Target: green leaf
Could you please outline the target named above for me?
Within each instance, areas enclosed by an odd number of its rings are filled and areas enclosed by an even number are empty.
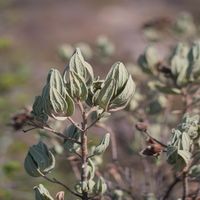
[[[25,159],[24,166],[28,174],[34,177],[40,176],[42,172],[42,174],[46,174],[50,172],[55,166],[55,159],[52,153],[50,152],[45,144],[41,142],[40,141],[37,145],[33,145],[29,150],[27,155]]]
[[[182,86],[186,84],[188,80],[187,75],[187,71],[189,66],[188,55],[189,50],[188,46],[182,43],[179,43],[176,47],[170,61],[171,69],[172,73],[176,79],[176,82],[178,86]]]
[[[200,164],[196,164],[198,165],[195,165],[191,167],[189,172],[189,176],[195,179],[199,179],[200,177]]]
[[[96,102],[97,106],[98,105],[105,110],[108,110],[109,105],[112,98],[114,94],[115,90],[115,80],[111,79],[107,79],[102,88],[99,92]]]
[[[189,133],[183,132],[182,135],[182,146],[183,150],[188,151],[190,151],[192,141],[191,140],[189,135],[187,134]]]
[[[87,99],[88,95],[88,92],[86,84],[84,81],[84,79],[75,72],[74,71],[70,71],[69,73],[70,79],[70,92],[72,97],[75,97],[83,101]]]
[[[69,127],[65,129],[63,134],[68,137],[73,139],[77,141],[80,141],[81,134],[79,130],[74,125],[70,125]],[[65,140],[64,143],[64,148],[67,150],[71,153],[76,152],[80,149],[80,145],[76,143],[76,142],[69,139],[70,140]]]
[[[34,103],[32,107],[32,112],[31,112],[34,116],[36,119],[37,120],[43,122],[41,123],[45,123],[48,119],[48,115],[44,112],[44,107],[43,100],[41,96],[36,96],[35,99]]]
[[[47,83],[43,89],[42,94],[42,100],[43,104],[44,112],[51,117],[52,117],[58,120],[65,120],[67,117],[72,115],[74,111],[74,103],[65,88],[64,83],[60,74],[57,70],[51,69],[48,75],[47,82]]]
[[[131,99],[135,91],[135,84],[133,80],[132,79],[131,75],[130,74],[128,80],[125,85],[125,86],[121,92],[113,99],[111,100],[109,108],[110,111],[114,111],[119,110],[125,108]]]
[[[160,85],[155,85],[156,89],[157,89],[161,92],[167,94],[177,94],[175,95],[180,94],[181,94],[181,90],[180,90],[177,88],[172,88],[168,86]]]
[[[100,155],[105,152],[105,151],[109,145],[110,141],[110,134],[108,133],[106,134],[105,135],[98,146],[96,147],[95,148],[93,154],[96,155]]]
[[[115,62],[117,63],[113,64],[111,68],[106,77],[106,80],[114,79],[116,83],[116,92],[119,91],[123,90],[124,86],[126,83],[129,77],[129,76],[128,72],[123,63],[119,62]]]
[[[36,186],[34,187],[35,195],[35,200],[54,200],[53,198],[45,187],[41,184],[38,185],[40,186]]]
[[[105,181],[103,177],[99,177],[94,187],[94,193],[96,194],[103,195],[107,190],[107,186]]]
[[[83,78],[85,81],[87,85],[91,85],[92,82],[94,78],[94,75],[93,70],[90,64],[85,61],[79,48],[77,48],[75,52],[71,58],[69,64],[69,70],[72,71],[76,72],[79,76],[83,77]]]
[[[188,57],[190,65],[189,64],[188,73],[190,75],[188,75],[191,81],[194,81],[199,78],[200,74],[200,41],[196,41],[198,42],[194,42],[192,47],[189,52]]]
[[[144,54],[139,57],[138,62],[139,66],[141,67],[143,71],[147,73],[151,73],[153,74],[156,69],[155,70],[156,65],[159,61],[158,56],[157,58],[157,53],[156,49],[152,46],[148,46],[145,51]]]

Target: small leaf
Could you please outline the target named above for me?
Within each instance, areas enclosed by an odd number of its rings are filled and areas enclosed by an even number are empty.
[[[121,92],[113,99],[111,101],[109,108],[110,111],[114,111],[119,110],[125,108],[131,99],[135,91],[135,84],[133,80],[132,79],[131,75],[129,75],[129,77],[125,85],[125,86]]]
[[[103,138],[100,143],[97,147],[95,147],[93,154],[95,155],[99,155],[105,152],[105,151],[109,145],[110,141],[110,135],[108,132]]]
[[[38,185],[40,186],[36,186],[34,187],[35,195],[35,200],[54,200],[53,198],[45,187],[41,184]]]
[[[195,165],[191,167],[189,172],[189,176],[195,179],[199,179],[200,177],[200,164],[196,164],[198,165]]]
[[[124,86],[126,83],[129,77],[129,76],[128,72],[123,63],[119,62],[115,62],[117,63],[113,64],[111,68],[106,77],[106,80],[110,79],[114,79],[116,83],[116,91],[119,91],[123,90]]]
[[[88,95],[88,91],[85,83],[82,77],[77,74],[76,72],[72,71],[68,72],[70,73],[70,88],[71,96],[74,97],[75,97],[83,101],[87,99]]]
[[[29,150],[27,155],[25,159],[24,165],[25,169],[30,176],[37,177],[41,175],[41,173],[44,174],[46,174],[50,172],[55,166],[55,159],[52,153],[50,152],[45,144],[41,142],[40,141],[37,145],[33,145]]]
[[[114,94],[115,90],[115,81],[112,79],[108,79],[104,84],[101,90],[100,90],[96,101],[97,105],[98,105],[105,110],[107,110],[109,106],[111,100]]]
[[[103,177],[99,177],[94,187],[94,191],[96,195],[97,194],[103,195],[107,190],[107,186]]]
[[[94,78],[93,70],[90,64],[85,61],[79,48],[77,48],[75,52],[71,58],[69,64],[69,70],[72,71],[76,72],[79,76],[83,77],[83,78],[85,81],[87,85],[91,85],[92,82]]]

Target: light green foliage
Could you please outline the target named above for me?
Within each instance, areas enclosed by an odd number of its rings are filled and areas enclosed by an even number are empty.
[[[34,187],[35,195],[35,200],[54,200],[53,198],[45,187],[41,184],[38,185],[40,186],[36,186]]]
[[[114,189],[113,195],[113,199],[116,200],[122,200],[123,198],[124,192],[122,190],[118,189],[116,189],[115,191]]]
[[[105,152],[105,151],[109,144],[110,140],[110,135],[108,132],[103,138],[98,146],[96,146],[93,152],[94,155],[99,155]]]
[[[132,79],[122,62],[116,62],[112,67],[108,74],[102,87],[99,93],[96,101],[101,107],[107,111],[116,111],[125,108],[131,99],[135,91],[135,84]]]
[[[179,44],[178,44],[174,51],[174,52],[170,60],[171,69],[172,73],[176,79],[176,82],[178,86],[181,86],[187,83],[187,69],[189,64],[187,56],[188,55],[189,49],[187,45],[181,43]]]
[[[107,190],[107,186],[103,177],[98,177],[98,179],[94,187],[94,193],[103,195],[106,191]]]
[[[145,196],[144,200],[157,200],[157,199],[154,193],[148,193],[147,196]]]
[[[105,36],[100,36],[97,38],[96,45],[97,51],[100,56],[105,59],[105,57],[108,57],[113,55],[115,51],[115,47],[113,43]]]
[[[69,60],[72,55],[73,55],[74,49],[71,45],[67,44],[64,44],[60,46],[58,50],[58,54],[64,61]]]
[[[196,30],[196,25],[195,25],[193,17],[188,13],[186,12],[184,12],[180,14],[177,18],[175,22],[174,27],[173,27],[175,32],[180,35],[184,35],[191,36],[195,34]]]
[[[194,116],[189,116],[187,113],[183,118],[181,122],[177,127],[177,128],[172,130],[172,135],[169,143],[167,149],[167,159],[170,164],[174,165],[174,168],[177,170],[183,169],[183,167],[187,165],[189,162],[191,158],[192,154],[192,146],[194,141],[193,140],[198,137],[199,116],[198,115]]]
[[[102,195],[106,192],[107,188],[106,182],[103,177],[96,177],[96,166],[103,161],[102,160],[101,155],[105,152],[109,145],[110,141],[110,133],[105,134],[99,144],[99,145],[93,147],[89,154],[87,151],[87,130],[96,122],[106,118],[112,112],[125,108],[133,96],[135,89],[135,84],[132,79],[125,66],[120,61],[114,64],[104,80],[94,76],[93,69],[91,65],[84,60],[81,50],[77,48],[69,60],[69,66],[65,68],[62,74],[56,69],[52,68],[48,74],[46,83],[42,90],[42,94],[36,97],[32,107],[32,115],[33,117],[32,124],[44,129],[49,130],[59,136],[60,136],[63,141],[61,151],[64,149],[80,158],[81,163],[81,180],[78,180],[74,188],[75,190],[74,194],[79,197],[86,193],[89,199],[94,195]],[[34,177],[45,176],[55,167],[55,158],[51,152],[43,142],[39,142],[38,144],[31,146],[25,160],[24,165],[25,169],[29,175]],[[51,129],[52,121],[58,122],[60,120],[68,119],[72,124],[67,127],[61,133]],[[36,199],[51,199],[50,195],[42,185],[39,185],[39,187],[35,187],[36,195]],[[75,105],[78,105],[82,119],[81,123],[74,122],[74,121],[71,117],[75,111]],[[58,143],[54,142],[54,146],[59,146]],[[55,183],[55,178],[50,181]],[[69,46],[67,51],[71,52]],[[45,135],[48,133],[39,133]],[[88,124],[89,120],[92,124]]]
[[[199,80],[200,74],[200,43],[199,41],[195,41],[197,42],[194,42],[192,46],[188,55],[188,59],[190,64],[188,70],[188,71],[191,81],[195,81],[196,79]]]
[[[35,119],[42,122],[46,122],[48,120],[48,116],[47,115],[44,111],[44,108],[42,98],[41,96],[36,96],[35,99],[34,103],[32,107],[32,113],[35,117]]]
[[[72,97],[78,98],[83,101],[84,100],[86,100],[88,96],[88,92],[86,84],[81,76],[79,76],[76,72],[70,71],[69,78],[70,76],[70,93]]]
[[[55,166],[55,159],[53,155],[48,149],[46,145],[42,142],[40,142],[36,145],[33,145],[29,150],[24,162],[24,166],[27,173],[31,176],[36,177],[41,176],[41,174],[46,174],[50,172]]]
[[[158,56],[158,54],[156,50],[153,46],[148,46],[145,50],[144,54],[143,54],[139,57],[138,62],[144,72],[149,73],[155,73],[155,69],[156,63],[157,65],[159,61]]]
[[[200,164],[196,164],[198,165],[193,165],[190,170],[189,172],[189,176],[194,179],[199,179],[200,177]]]
[[[181,89],[193,83],[199,83],[200,72],[199,61],[200,54],[199,45],[200,47],[199,41],[195,41],[192,46],[184,43],[178,43],[168,58],[169,59],[158,60],[158,52],[151,46],[146,49],[144,53],[139,57],[138,62],[139,65],[145,73],[151,74],[155,81],[151,82],[151,86],[161,92],[167,94],[172,94],[176,95],[177,94],[181,95]]]
[[[66,68],[64,74],[64,79],[66,84],[67,80],[67,76],[70,71],[74,71],[75,72],[81,77],[82,77],[87,85],[91,85],[92,82],[94,78],[94,75],[93,70],[90,64],[85,61],[79,48],[77,48],[75,52],[71,58],[70,59],[69,64],[69,68]]]

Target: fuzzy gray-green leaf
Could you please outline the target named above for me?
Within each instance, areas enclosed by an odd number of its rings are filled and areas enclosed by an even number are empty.
[[[97,105],[98,105],[105,110],[107,110],[109,106],[111,100],[114,94],[115,90],[115,80],[111,79],[108,79],[104,84],[101,90],[100,90],[96,101]]]

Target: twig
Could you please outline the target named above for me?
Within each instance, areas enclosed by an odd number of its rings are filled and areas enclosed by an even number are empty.
[[[105,111],[103,109],[102,113],[100,113],[98,117],[89,125],[88,126],[86,129],[87,130],[93,126],[100,120],[102,116]]]
[[[33,123],[29,125],[35,126],[29,129],[25,130],[22,131],[25,133],[31,130],[39,128],[40,129],[46,130],[49,131],[55,135],[62,138],[66,140],[70,140],[80,145],[81,143],[75,139],[70,137],[68,137],[57,131],[53,129],[49,126],[46,124],[48,126],[40,126],[36,124],[32,121],[30,122]]]
[[[176,177],[174,180],[169,186],[165,193],[163,198],[161,199],[163,200],[167,200],[171,192],[176,185],[177,183],[181,181],[180,177]]]
[[[65,139],[66,140],[70,140],[80,145],[81,143],[75,139],[74,138],[68,137],[59,132],[58,132],[55,130],[49,127],[40,127],[43,129],[49,131],[54,134]]]
[[[82,196],[72,190],[67,186],[63,183],[59,181],[55,178],[52,179],[42,174],[41,174],[43,178],[49,181],[49,182],[57,184],[62,186],[71,193],[76,196],[81,198]]]
[[[152,139],[153,140],[162,146],[162,147],[167,148],[167,145],[164,144],[156,139],[150,135],[150,133],[146,130],[141,132],[145,133],[150,139]]]
[[[80,126],[80,125],[75,122],[71,117],[66,118],[77,128],[81,131],[83,131]]]
[[[186,200],[188,196],[189,189],[188,188],[188,180],[187,173],[183,173],[183,189],[182,200]]]
[[[81,126],[82,124],[81,139],[81,182],[87,182],[87,157],[88,155],[87,142],[88,144],[87,139],[87,119],[85,110],[82,103],[79,100],[78,102],[78,106],[80,110],[82,117],[82,121]],[[88,200],[88,193],[84,191],[83,187],[82,189],[82,200]]]
[[[86,113],[86,117],[87,117],[93,112],[97,110],[97,107],[93,106],[95,107],[93,107]]]

